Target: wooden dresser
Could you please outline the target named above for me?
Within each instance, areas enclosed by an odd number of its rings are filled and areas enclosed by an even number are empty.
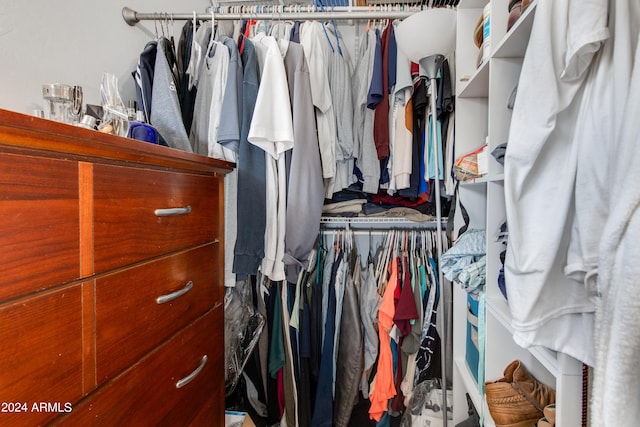
[[[223,178],[233,164],[151,144],[108,135],[0,109],[0,332],[0,425],[32,426],[43,425],[86,426],[224,426],[223,255]]]

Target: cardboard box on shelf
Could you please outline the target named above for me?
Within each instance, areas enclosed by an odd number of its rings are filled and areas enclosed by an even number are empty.
[[[225,427],[256,427],[250,416],[246,412],[234,411],[227,410],[225,413]]]

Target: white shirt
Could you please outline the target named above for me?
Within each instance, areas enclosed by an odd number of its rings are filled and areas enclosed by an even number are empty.
[[[609,145],[608,191],[603,198],[603,202],[609,205],[609,213],[599,242],[598,273],[598,288],[600,296],[596,311],[596,363],[594,371],[590,415],[592,425],[607,426],[635,425],[640,417],[640,408],[637,403],[640,398],[640,388],[630,385],[628,378],[640,376],[640,368],[634,356],[640,351],[638,308],[640,294],[638,284],[640,248],[640,217],[638,207],[640,199],[640,188],[636,184],[640,176],[637,166],[640,156],[638,145],[640,138],[640,69],[640,3],[623,0],[611,1],[610,16],[614,17],[613,34],[613,92],[619,95],[619,85],[626,85],[626,103],[619,99],[613,112],[614,120],[620,125],[610,137],[614,140]],[[607,162],[607,157],[601,156],[602,162]]]
[[[285,280],[285,274],[283,261],[286,218],[286,176],[284,152],[292,148],[294,140],[290,98],[282,54],[275,38],[262,34],[253,40],[255,45],[262,45],[267,47],[262,75],[248,137],[249,142],[263,149],[266,154],[266,179],[267,189],[266,200],[267,212],[265,236],[265,255],[261,267],[262,273],[273,281]]]
[[[505,160],[505,205],[509,230],[505,275],[515,341],[523,346],[540,345],[566,353],[587,363],[594,363],[592,337],[594,304],[582,283],[566,277],[564,273],[572,215],[573,191],[577,167],[577,148],[573,142],[576,119],[582,96],[583,83],[594,54],[608,36],[606,25],[606,0],[589,1],[538,1],[535,19],[523,64],[514,108]]]
[[[391,157],[393,159],[391,172],[394,177],[395,189],[405,189],[410,187],[410,177],[412,172],[413,142],[413,107],[411,102],[413,91],[413,84],[411,74],[411,63],[401,50],[398,50],[397,59],[397,80],[393,100],[393,109],[394,113],[393,124],[390,129],[393,134],[393,153]]]
[[[565,273],[580,281],[585,281],[585,285],[594,289],[598,262],[598,246],[602,236],[602,230],[609,214],[608,196],[612,185],[609,175],[609,153],[615,153],[629,88],[634,52],[631,46],[637,36],[629,27],[629,2],[611,1],[609,29],[613,36],[605,42],[602,51],[596,58],[585,83],[585,92],[574,136],[574,143],[577,148],[578,164],[575,188],[575,209]]]

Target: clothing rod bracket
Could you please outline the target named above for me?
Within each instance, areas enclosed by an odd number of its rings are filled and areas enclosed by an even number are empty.
[[[139,20],[136,15],[137,13],[136,11],[130,8],[125,6],[122,10],[122,15],[125,22],[130,26],[135,26],[139,21]]]

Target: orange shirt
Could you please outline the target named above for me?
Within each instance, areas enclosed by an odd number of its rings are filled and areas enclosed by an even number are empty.
[[[394,296],[398,281],[398,276],[397,259],[391,259],[391,274],[383,296],[381,304],[378,311],[378,326],[380,342],[379,358],[374,388],[370,396],[371,404],[369,411],[370,418],[379,421],[384,413],[388,410],[388,400],[392,398],[396,395],[396,389],[394,383],[392,351],[391,351],[390,332],[394,323],[393,318],[395,313]]]

